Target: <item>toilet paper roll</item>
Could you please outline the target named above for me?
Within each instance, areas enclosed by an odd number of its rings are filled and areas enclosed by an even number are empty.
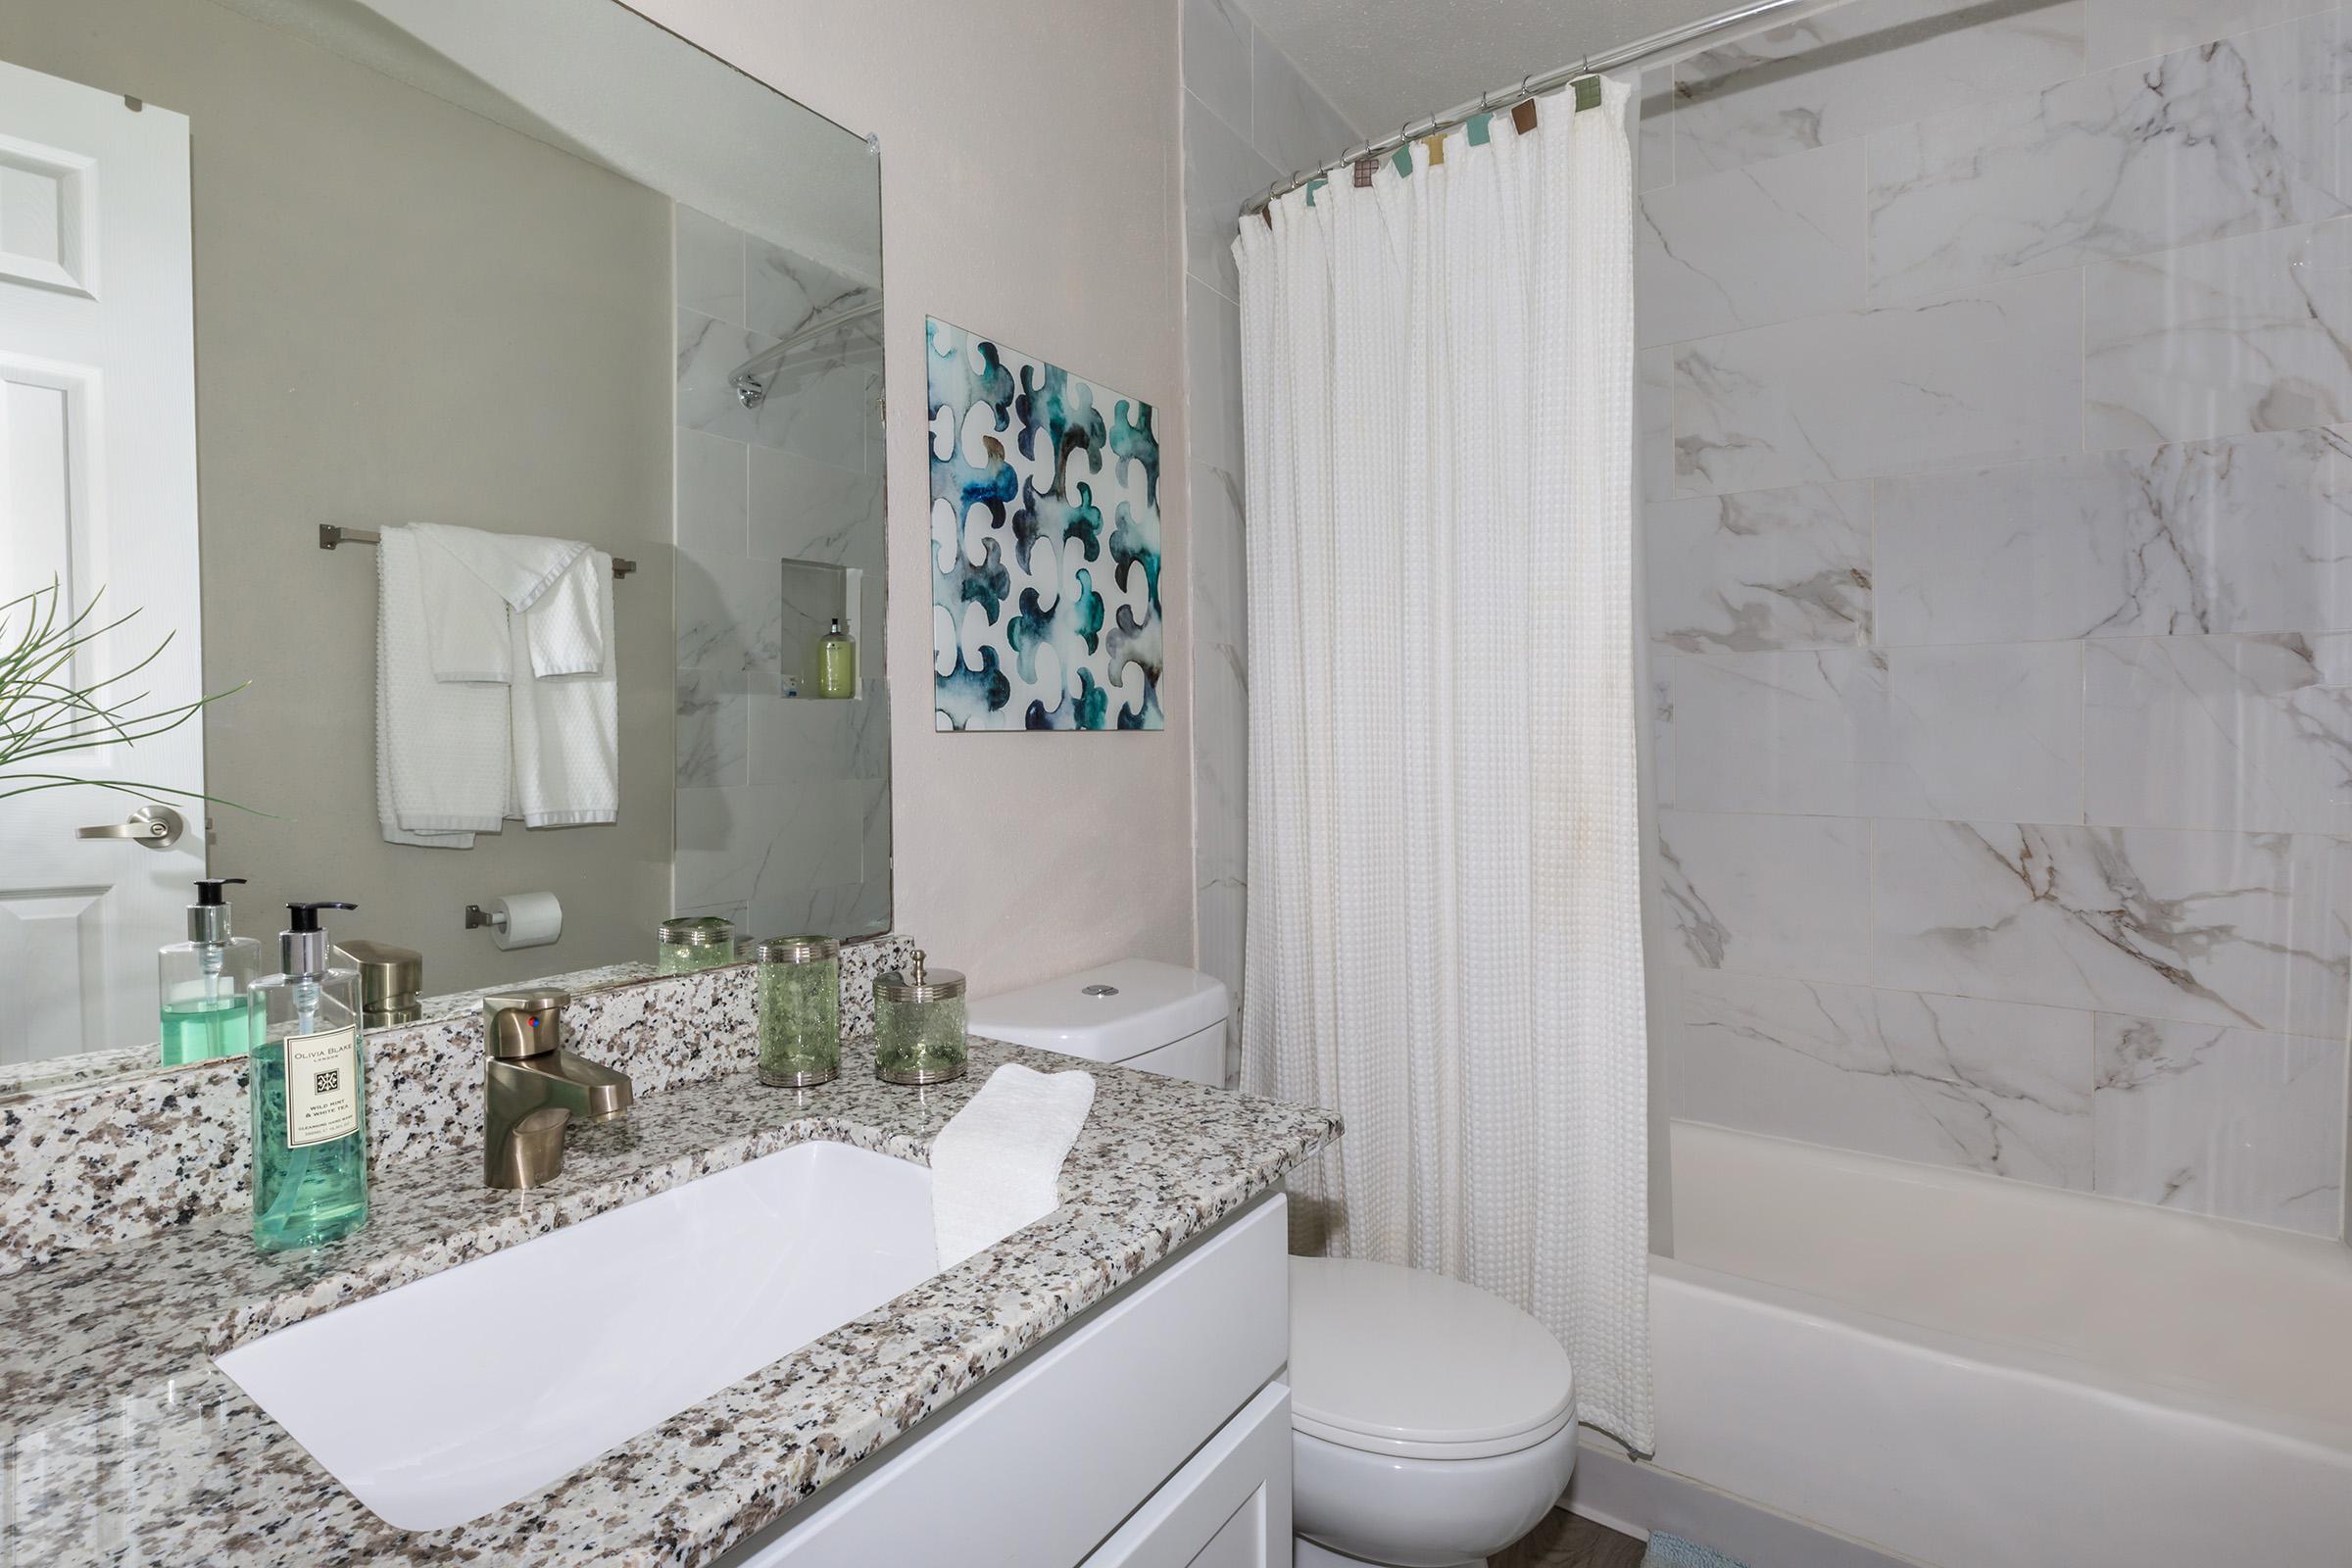
[[[557,941],[562,933],[563,911],[559,900],[552,892],[534,891],[502,896],[491,902],[488,911],[494,916],[504,916],[493,925],[492,938],[497,947],[504,950],[549,945]]]

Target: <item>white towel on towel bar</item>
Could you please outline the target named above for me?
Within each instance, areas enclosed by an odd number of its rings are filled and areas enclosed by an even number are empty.
[[[590,548],[581,541],[496,532],[445,524],[412,523],[408,527],[427,546],[420,558],[426,601],[434,610],[430,630],[433,670],[442,681],[508,681],[514,676],[509,615],[530,610],[568,577],[578,578],[571,590],[571,619],[585,623],[592,650],[583,662],[576,628],[562,655],[551,661],[533,661],[541,674],[600,667],[604,633],[592,585],[577,568]]]
[[[1089,1113],[1097,1086],[1093,1074],[1081,1071],[1045,1074],[1017,1063],[1004,1063],[935,1137],[931,1152],[935,1236],[941,1268],[948,1268],[1059,1207],[1058,1173]]]
[[[509,789],[509,689],[502,684],[446,682],[435,677],[430,661],[419,541],[407,529],[385,529],[378,550],[377,669],[375,729],[377,812],[382,836],[389,843],[459,849],[471,848],[473,832],[499,830]]]
[[[616,639],[607,632],[596,637],[594,662],[574,673],[539,674],[541,646],[556,651],[552,662],[579,662],[585,653],[583,619],[572,596],[561,590],[546,594],[528,610],[511,616],[513,681],[510,686],[513,754],[512,790],[507,813],[532,828],[609,822],[616,818],[618,799],[617,754]],[[596,611],[595,626],[612,627],[612,557],[591,549],[581,560]]]

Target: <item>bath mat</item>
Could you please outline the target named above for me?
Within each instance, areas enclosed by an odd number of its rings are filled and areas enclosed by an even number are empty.
[[[1641,1568],[1741,1568],[1732,1559],[1711,1549],[1664,1533],[1653,1533],[1649,1538]]]

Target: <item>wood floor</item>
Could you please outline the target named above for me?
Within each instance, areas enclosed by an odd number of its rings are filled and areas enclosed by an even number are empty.
[[[1639,1568],[1645,1548],[1644,1543],[1611,1531],[1562,1510],[1554,1510],[1530,1536],[1491,1559],[1491,1568]]]

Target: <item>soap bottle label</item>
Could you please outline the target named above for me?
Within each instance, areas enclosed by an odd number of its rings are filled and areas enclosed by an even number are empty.
[[[315,1034],[289,1036],[284,1040],[287,1105],[286,1146],[291,1149],[325,1143],[351,1135],[359,1126],[359,1085],[356,1025]]]

